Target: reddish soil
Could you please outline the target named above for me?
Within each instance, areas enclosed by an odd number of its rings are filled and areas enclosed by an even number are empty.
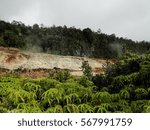
[[[93,74],[102,73],[104,72],[105,68],[108,64],[112,64],[116,63],[116,60],[112,59],[111,60],[105,59],[99,59],[82,57],[68,56],[64,56],[54,55],[43,53],[28,53],[20,52],[20,50],[15,48],[10,48],[0,47],[0,75],[3,75],[9,73],[14,73],[21,76],[34,78],[47,77],[51,71],[52,73],[53,71],[58,72],[62,70],[67,69],[70,71],[71,75],[80,76],[82,75],[82,69],[81,71],[82,62],[84,61],[88,61],[89,64],[92,68]]]

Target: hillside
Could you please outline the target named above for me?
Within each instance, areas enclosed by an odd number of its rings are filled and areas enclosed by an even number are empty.
[[[150,43],[146,41],[133,41],[133,40],[121,37],[118,37],[114,34],[108,35],[98,30],[97,32],[93,31],[89,28],[86,28],[82,30],[74,27],[60,26],[45,27],[44,25],[40,26],[42,25],[35,24],[32,26],[27,26],[23,23],[22,22],[14,21],[10,23],[0,20],[0,46],[9,47],[14,47],[19,48],[23,50],[29,50],[33,52],[45,52],[53,54],[69,56],[93,57],[96,58],[109,58],[107,59],[115,58],[115,59],[119,57],[124,53],[127,51],[131,51],[139,54],[143,54],[144,53],[150,49]]]
[[[37,112],[50,113],[74,113],[72,112],[81,113],[115,113],[119,112],[134,113],[150,112],[150,43],[145,41],[139,42],[124,38],[120,38],[114,35],[116,34],[109,35],[99,32],[95,32],[88,28],[81,30],[73,27],[67,28],[66,26],[62,27],[48,27],[40,26],[36,24],[32,26],[27,26],[20,22],[15,21],[11,23],[0,21],[0,112],[33,113]],[[87,68],[84,74],[82,72],[84,60],[88,62]],[[61,71],[63,70],[69,70],[67,71]],[[91,73],[92,70],[93,76]]]
[[[37,77],[46,76],[48,75],[50,71],[55,70],[59,71],[60,70],[65,70],[65,69],[69,70],[71,74],[77,76],[81,76],[82,74],[82,68],[81,70],[82,62],[84,61],[88,61],[89,64],[92,68],[92,70],[94,74],[98,73],[103,72],[103,68],[106,64],[111,63],[113,63],[113,61],[101,59],[95,59],[83,57],[68,56],[52,55],[53,54],[40,53],[22,52],[18,49],[14,48],[8,48],[0,47],[0,65],[1,71],[4,70],[10,71],[15,73],[19,73],[19,74],[33,77]]]
[[[14,75],[9,74],[4,76],[0,76],[0,112],[17,113],[79,113],[133,113],[141,113],[150,112],[150,54],[148,51],[146,54],[140,55],[128,52],[119,59],[117,63],[109,66],[104,74],[100,74],[96,75],[91,78],[87,77],[84,75],[77,78],[73,76],[69,75],[69,73],[65,71],[55,73],[46,77],[31,78]],[[80,63],[76,57],[71,57],[57,56],[45,54],[40,54],[38,53],[36,57],[32,52],[29,57],[28,52],[27,54],[18,51],[20,50],[12,49],[4,49],[1,52],[1,64],[8,62],[7,65],[11,69],[15,68],[19,67],[18,63],[21,63],[20,66],[25,68],[27,66],[31,68],[35,68],[35,63],[38,65],[36,66],[43,64],[43,67],[46,67],[48,63],[54,62],[54,57],[57,60],[66,60],[61,64],[57,64],[63,68],[69,67],[69,63],[73,61],[74,65],[71,65],[78,69],[76,62],[77,61]],[[98,63],[92,59],[87,59],[95,64],[96,62],[95,67]],[[36,58],[36,62],[30,62],[33,64],[30,64],[26,61],[34,61]],[[26,70],[30,72],[33,74],[31,70]],[[22,69],[21,67],[18,71]]]

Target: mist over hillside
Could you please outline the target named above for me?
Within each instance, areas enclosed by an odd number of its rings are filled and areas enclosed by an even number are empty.
[[[116,58],[120,57],[123,53],[127,51],[131,51],[136,53],[141,54],[149,50],[150,48],[150,43],[146,41],[134,41],[130,39],[117,37],[115,34],[109,35],[105,34],[100,31],[95,32],[88,28],[83,29],[83,30],[75,28],[76,27],[58,26],[46,27],[43,25],[34,24],[33,26],[26,26],[24,23],[16,21],[11,22],[11,23],[0,20],[0,46],[9,47],[16,47],[21,49],[25,51],[38,52],[42,52],[61,55],[78,56],[82,56],[98,58]]]
[[[84,75],[83,74],[82,69],[82,63],[85,61],[89,62],[88,63],[91,67],[93,75],[104,72],[104,65],[108,64],[112,64],[115,62],[112,60],[97,59],[91,58],[82,57],[68,56],[64,56],[56,55],[41,53],[21,52],[19,49],[13,48],[0,47],[0,77],[2,73],[5,73],[12,72],[12,73],[28,77],[37,78],[42,77],[46,77],[48,76],[50,72],[68,70],[68,73],[69,71],[71,75],[80,76]]]

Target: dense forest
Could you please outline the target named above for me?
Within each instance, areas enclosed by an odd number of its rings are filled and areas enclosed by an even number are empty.
[[[107,64],[105,67],[105,72],[102,74],[93,75],[88,62],[83,62],[82,66],[83,74],[81,77],[75,77],[69,74],[68,70],[64,70],[59,72],[50,72],[48,77],[34,79],[22,77],[15,74],[7,74],[0,77],[0,112],[21,112],[31,113],[35,112],[40,113],[40,112],[49,113],[70,113],[74,112],[81,113],[95,113],[118,112],[133,113],[150,112],[150,43],[145,41],[140,42],[136,42],[129,39],[119,38],[114,35],[106,35],[100,31],[95,32],[88,28],[81,30],[73,27],[67,28],[66,26],[62,27],[45,27],[42,25],[25,26],[23,23],[15,21],[11,23],[0,21],[0,46],[9,47],[16,47],[25,50],[37,51],[63,55],[84,56],[100,58],[114,58],[118,61],[114,64]]]
[[[118,58],[123,53],[129,50],[133,52],[141,54],[149,50],[150,48],[150,43],[145,41],[137,42],[130,40],[132,39],[122,38],[116,37],[115,34],[109,35],[102,33],[100,29],[99,28],[97,32],[92,31],[90,28],[86,28],[82,30],[80,29],[76,29],[75,27],[71,27],[63,26],[64,27],[58,26],[46,27],[43,25],[34,24],[33,26],[27,26],[21,22],[15,21],[11,22],[11,23],[0,20],[0,46],[9,47],[15,47],[20,48],[24,50],[27,50],[39,52],[45,52],[55,54],[64,55],[79,56],[83,56],[99,58]]]
[[[150,112],[150,53],[139,55],[128,52],[122,56],[117,63],[112,65],[108,65],[104,74],[98,74],[94,76],[91,74],[90,67],[88,63],[84,63],[83,66],[84,75],[80,78],[76,78],[70,75],[67,70],[56,73],[50,73],[48,78],[43,78],[33,79],[25,78],[21,77],[17,75],[10,75],[10,74],[0,77],[0,112],[25,112],[30,113],[34,112],[55,113],[61,112],[68,113],[76,112],[85,113],[89,113],[120,112],[133,113],[146,112]]]

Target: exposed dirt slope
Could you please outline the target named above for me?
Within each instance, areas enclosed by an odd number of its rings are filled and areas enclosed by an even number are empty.
[[[49,72],[49,71],[54,70],[52,69],[59,70],[68,69],[72,75],[81,76],[82,74],[81,66],[83,61],[88,61],[89,64],[92,68],[94,74],[96,73],[103,72],[103,66],[104,66],[108,63],[113,63],[113,61],[106,60],[100,59],[95,59],[82,57],[66,56],[55,55],[42,53],[37,53],[21,52],[17,49],[13,48],[6,48],[0,47],[0,72],[1,74],[7,71],[13,71],[17,73],[17,72],[22,74],[20,75],[25,75],[29,76],[34,77],[46,76]]]

